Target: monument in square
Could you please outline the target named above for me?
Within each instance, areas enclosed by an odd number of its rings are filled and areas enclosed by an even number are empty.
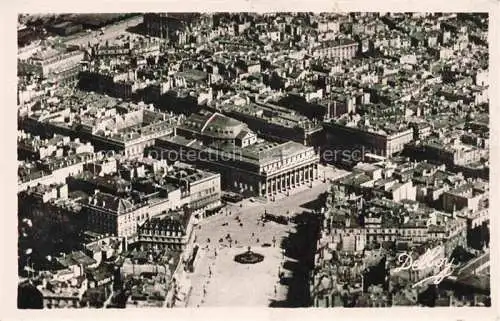
[[[241,264],[255,264],[263,261],[264,257],[262,254],[256,253],[251,250],[250,246],[249,246],[247,251],[243,253],[236,255],[234,258],[235,261]]]

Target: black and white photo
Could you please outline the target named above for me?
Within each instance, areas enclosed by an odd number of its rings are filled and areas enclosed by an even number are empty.
[[[490,307],[490,81],[489,12],[213,12],[49,13],[19,13],[17,17],[17,280],[17,309],[105,309],[239,307],[288,308]]]

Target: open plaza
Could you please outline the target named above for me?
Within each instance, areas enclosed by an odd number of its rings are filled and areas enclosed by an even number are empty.
[[[201,222],[196,232],[196,242],[200,247],[194,267],[194,272],[189,275],[191,288],[187,306],[194,307],[240,306],[245,307],[263,307],[268,306],[274,301],[282,301],[286,299],[288,287],[278,281],[280,272],[285,277],[290,277],[292,272],[287,270],[284,263],[294,260],[286,256],[281,246],[283,239],[297,230],[293,223],[286,225],[270,221],[264,223],[260,217],[265,213],[291,216],[306,211],[313,215],[311,208],[306,208],[307,204],[317,199],[329,186],[328,179],[337,179],[347,172],[334,170],[330,167],[320,167],[320,177],[325,176],[326,182],[319,180],[314,182],[312,186],[303,186],[297,189],[291,190],[289,195],[281,194],[277,195],[275,201],[268,201],[264,203],[258,200],[244,199],[241,208],[239,203],[229,205],[218,214],[208,218]],[[253,264],[240,264],[233,259],[236,255],[246,252],[250,246],[250,251],[263,255],[264,261]]]

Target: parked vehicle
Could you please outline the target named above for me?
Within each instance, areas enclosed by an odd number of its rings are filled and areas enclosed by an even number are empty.
[[[279,224],[288,225],[289,221],[289,218],[285,216],[281,215],[276,215],[268,213],[267,212],[264,216],[264,222],[268,221],[272,221]]]

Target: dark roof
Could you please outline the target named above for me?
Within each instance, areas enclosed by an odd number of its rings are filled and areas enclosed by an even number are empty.
[[[56,259],[62,266],[67,267],[75,265],[79,265],[88,266],[97,263],[93,258],[89,257],[82,252],[80,251],[76,251],[78,252],[73,252],[62,257],[60,257]]]
[[[102,207],[115,212],[119,214],[127,212],[133,209],[134,206],[129,200],[118,197],[111,194],[106,193],[98,192],[89,200],[90,205]]]
[[[140,230],[149,229],[160,231],[173,231],[185,233],[191,214],[188,210],[169,212],[166,216],[162,217],[158,217],[152,218],[145,222],[140,228]]]

